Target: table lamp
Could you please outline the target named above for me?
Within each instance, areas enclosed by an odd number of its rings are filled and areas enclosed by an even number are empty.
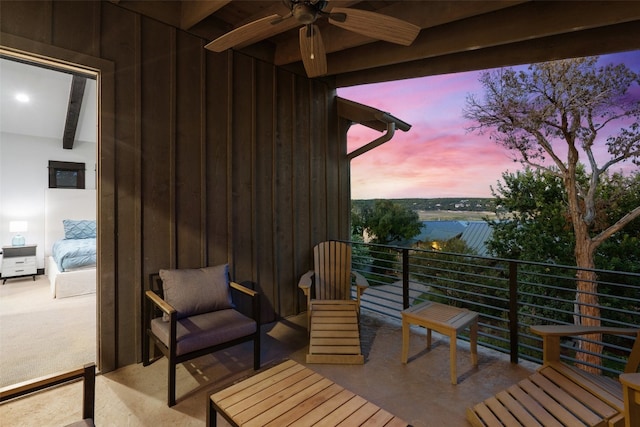
[[[25,246],[25,238],[19,233],[26,232],[28,228],[27,221],[10,221],[9,226],[10,232],[16,233],[12,240],[12,246]]]

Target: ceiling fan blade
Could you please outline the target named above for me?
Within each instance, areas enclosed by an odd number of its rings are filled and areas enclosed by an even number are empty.
[[[366,36],[402,45],[409,46],[415,39],[420,31],[420,27],[403,20],[393,17],[373,12],[357,9],[335,7],[330,11],[329,18],[329,22],[334,25]]]
[[[269,16],[259,19],[237,28],[219,37],[206,45],[205,48],[216,52],[220,52],[240,45],[250,40],[260,40],[274,34],[274,26],[282,22],[285,18],[277,14],[274,14]],[[286,31],[288,26],[282,26],[282,31]]]
[[[300,47],[302,59],[308,77],[317,77],[327,74],[326,52],[319,29],[317,25],[307,25],[299,29],[299,33]]]

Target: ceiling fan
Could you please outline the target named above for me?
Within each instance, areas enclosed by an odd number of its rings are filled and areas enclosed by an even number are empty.
[[[308,77],[317,77],[327,74],[326,52],[318,26],[314,24],[318,18],[328,19],[329,23],[353,32],[373,38],[407,46],[413,42],[420,31],[420,27],[400,19],[377,13],[358,9],[334,7],[329,11],[324,11],[329,1],[325,0],[281,0],[290,9],[290,13],[284,17],[276,14],[262,18],[239,27],[225,34],[206,45],[207,49],[217,52],[221,52],[230,48],[244,46],[285,31],[292,27],[284,23],[292,19],[298,24],[302,24],[299,33],[299,40],[302,59]]]

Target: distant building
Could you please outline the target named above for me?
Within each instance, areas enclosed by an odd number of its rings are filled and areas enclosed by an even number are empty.
[[[436,241],[445,242],[454,239],[460,239],[464,241],[466,245],[478,255],[483,256],[489,255],[487,250],[486,243],[491,237],[492,233],[491,227],[484,221],[423,221],[422,232],[413,238],[413,244],[418,244],[424,247],[432,247],[432,242]]]

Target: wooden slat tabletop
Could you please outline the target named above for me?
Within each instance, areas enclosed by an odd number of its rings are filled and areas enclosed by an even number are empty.
[[[618,420],[623,407],[615,407],[602,398],[602,394],[608,395],[604,390],[598,391],[582,382],[575,382],[573,377],[563,375],[564,372],[574,372],[569,369],[556,370],[556,366],[549,365],[539,369],[536,373],[479,404],[475,405],[473,409],[466,412],[473,425],[494,426],[510,425],[517,426],[543,426],[547,427],[578,426],[603,427],[609,425],[609,420]]]
[[[394,426],[409,426],[405,422],[374,404],[294,361],[288,360],[231,386],[214,394],[210,398],[215,410],[237,426],[306,426],[310,425],[323,426]]]

